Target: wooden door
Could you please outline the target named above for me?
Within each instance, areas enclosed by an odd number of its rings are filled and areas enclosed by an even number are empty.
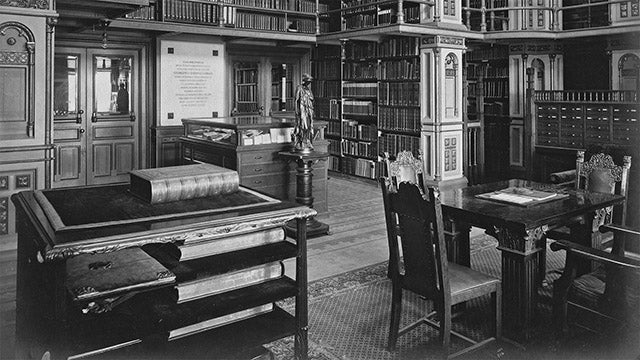
[[[138,86],[138,53],[134,50],[115,50],[72,48],[56,48],[54,75],[54,143],[56,147],[56,165],[54,171],[54,187],[79,186],[83,185],[112,183],[128,181],[128,172],[138,167],[139,121],[136,110],[139,103]]]
[[[85,100],[87,65],[85,49],[63,48],[57,48],[54,60],[54,113],[53,140],[55,147],[55,161],[53,182],[52,187],[80,186],[86,184],[86,104]]]
[[[87,80],[87,113],[91,115],[87,123],[87,158],[87,184],[101,184],[119,182],[125,182],[129,180],[129,171],[137,168],[138,128],[136,106],[139,102],[137,96],[137,55],[137,51],[117,50],[90,49],[88,52],[90,76]]]

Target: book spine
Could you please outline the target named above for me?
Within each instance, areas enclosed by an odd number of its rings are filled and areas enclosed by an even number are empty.
[[[265,282],[266,281],[282,277],[284,273],[284,265],[278,261],[267,264],[261,265],[238,271],[186,282],[177,285],[178,295],[178,304],[204,297],[218,294],[240,288]]]
[[[285,237],[285,233],[283,227],[278,227],[263,231],[222,238],[212,241],[208,239],[202,239],[196,243],[186,243],[179,247],[181,252],[181,261],[191,260],[202,257],[235,251],[269,244],[284,241]]]
[[[239,176],[237,172],[228,172],[217,174],[207,174],[190,177],[171,179],[155,180],[151,181],[151,190],[150,203],[157,203],[191,199],[230,193],[237,191],[239,187]]]

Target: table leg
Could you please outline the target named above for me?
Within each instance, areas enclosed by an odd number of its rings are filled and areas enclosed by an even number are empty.
[[[308,298],[307,287],[308,283],[307,262],[307,236],[306,238],[307,224],[306,219],[296,219],[297,236],[296,240],[298,251],[296,261],[296,280],[298,283],[298,292],[296,298],[295,316],[296,320],[296,327],[294,341],[294,348],[295,358],[299,360],[304,360],[308,359]]]
[[[546,226],[528,231],[515,231],[511,229],[501,228],[491,229],[490,234],[498,239],[499,244],[498,248],[501,252],[502,261],[503,321],[503,333],[505,337],[518,341],[527,341],[530,336],[530,332],[538,299],[537,291],[540,284],[540,268],[545,260],[543,250]]]

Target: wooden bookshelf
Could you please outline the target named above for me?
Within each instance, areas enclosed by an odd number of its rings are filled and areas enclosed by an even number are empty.
[[[162,0],[128,13],[122,18],[126,21],[134,21],[139,22],[134,26],[148,30],[156,30],[152,23],[171,24],[183,24],[187,26],[187,32],[202,33],[198,27],[203,26],[218,30],[223,29],[233,34],[233,30],[245,29],[294,34],[316,34],[316,2],[309,0]],[[123,27],[132,26],[132,24],[115,22],[115,27]],[[171,27],[161,29],[172,31]],[[174,31],[180,31],[184,28],[178,28]]]
[[[479,123],[483,132],[482,136],[484,140],[482,144],[477,144],[483,148],[478,150],[486,158],[492,158],[491,162],[485,163],[481,173],[493,176],[490,180],[497,180],[509,176],[509,128],[510,124],[509,111],[509,82],[508,51],[507,47],[495,45],[490,47],[480,47],[468,52],[465,57],[467,89],[467,123]]]
[[[380,61],[380,73],[378,101],[378,127],[380,131],[379,142],[379,153],[397,154],[401,150],[410,150],[417,159],[420,149],[420,73],[419,38],[405,37],[394,37],[383,40],[378,46],[378,54]]]
[[[328,149],[329,155],[328,168],[333,171],[340,171],[340,162],[342,156],[341,147],[341,139],[342,129],[341,118],[342,110],[341,106],[342,102],[341,75],[341,47],[334,45],[319,45],[314,48],[312,56],[312,75],[314,79],[312,86],[315,102],[314,104],[316,119],[327,121],[327,127],[325,135],[328,142]]]

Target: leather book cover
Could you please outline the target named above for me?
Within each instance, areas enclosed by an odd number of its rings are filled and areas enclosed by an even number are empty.
[[[73,257],[66,261],[66,285],[74,300],[79,301],[92,299],[130,291],[146,289],[174,283],[176,276],[140,248],[128,248],[108,253],[86,254]]]
[[[237,171],[210,164],[203,163],[197,164],[136,170],[130,171],[130,193],[151,203],[159,203],[205,197],[236,192],[239,187],[239,177]]]

